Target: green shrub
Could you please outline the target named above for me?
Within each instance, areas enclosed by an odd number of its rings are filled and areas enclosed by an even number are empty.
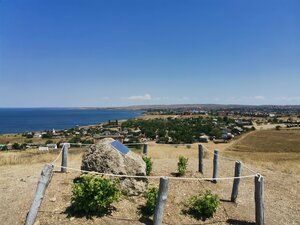
[[[20,150],[21,148],[20,144],[16,143],[15,142],[12,146],[12,149],[16,150]]]
[[[110,208],[112,203],[119,200],[121,193],[118,188],[116,182],[108,179],[93,175],[82,175],[79,177],[74,179],[73,183],[74,183],[73,187],[72,196],[72,204],[71,208],[73,212],[93,213],[102,214],[106,213]]]
[[[212,194],[210,190],[206,190],[206,192],[202,194],[197,195],[192,197],[189,202],[189,205],[191,212],[196,213],[199,217],[206,218],[212,217],[213,215],[216,211],[219,205],[220,201],[218,195],[214,194]]]
[[[158,188],[156,187],[151,187],[146,193],[146,203],[145,207],[143,207],[141,211],[142,213],[143,214],[149,216],[153,215],[154,213],[155,208],[158,195]]]
[[[142,158],[143,160],[146,164],[146,175],[149,176],[151,174],[153,162],[152,162],[150,157],[144,156]]]
[[[183,156],[179,156],[178,167],[178,172],[179,176],[184,176],[186,172],[188,162],[188,158],[186,158]]]
[[[7,151],[8,150],[7,145],[4,145],[0,146],[0,151]]]

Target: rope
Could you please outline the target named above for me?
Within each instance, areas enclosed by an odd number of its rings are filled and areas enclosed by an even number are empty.
[[[234,159],[229,157],[220,156],[220,154],[218,154],[219,157],[230,161],[240,161],[244,168],[253,173],[254,174],[258,174],[258,173],[247,166],[246,165],[246,164],[239,160]],[[211,152],[211,150],[209,150],[206,146],[202,145],[210,154]],[[214,155],[216,155],[216,153],[212,153]]]
[[[57,157],[56,158],[51,164],[54,165],[54,163],[58,160],[62,153],[64,146],[65,145],[63,145]]]
[[[89,144],[75,143],[67,143],[71,145],[84,146],[90,146],[94,144]],[[126,145],[143,145],[148,143],[125,143],[127,144],[123,144]]]
[[[119,177],[129,178],[148,179],[159,179],[163,176],[148,176],[130,175],[115,174],[107,173],[103,173],[92,171],[83,170],[70,167],[59,166],[57,165],[51,164],[55,167],[60,168],[64,168],[69,170],[78,171],[76,172],[90,173],[104,176]],[[191,181],[210,180],[226,180],[241,179],[253,177],[257,176],[257,174],[253,174],[253,175],[242,176],[238,177],[229,177],[211,178],[201,178],[175,177],[167,177],[171,180],[184,180]]]
[[[106,176],[125,177],[132,178],[153,179],[158,179],[162,176],[137,176],[123,175],[109,174],[82,170],[69,167],[58,166],[54,164],[59,158],[61,156],[64,146],[65,145],[63,145],[57,157],[51,163],[53,166],[81,172],[92,173],[93,173]],[[246,169],[253,173],[253,175],[244,176],[238,177],[232,177],[218,178],[214,178],[215,180],[219,180],[234,179],[241,178],[239,179],[251,177],[258,175],[259,173],[253,170],[240,161],[245,169]],[[212,178],[192,178],[174,177],[169,177],[170,179],[183,180],[209,180]],[[237,160],[227,157],[221,156],[218,154],[219,157],[222,158],[232,161],[237,161]],[[208,152],[210,151],[206,146],[202,145]],[[77,143],[67,143],[70,144],[79,144]],[[91,144],[81,144],[84,145],[93,145]],[[139,143],[132,143],[135,144],[141,144]],[[214,155],[217,153],[213,153]]]

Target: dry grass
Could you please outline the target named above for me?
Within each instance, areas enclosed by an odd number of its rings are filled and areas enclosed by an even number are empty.
[[[58,155],[60,150],[59,149],[55,150],[52,150],[48,152],[43,152],[36,149],[29,149],[31,150],[21,151],[0,151],[0,166],[11,165],[16,165],[20,164],[27,165],[37,163],[49,163],[53,161]],[[70,150],[70,160],[81,157],[83,153],[84,149],[77,148],[75,149]]]
[[[24,137],[20,134],[3,134],[1,135],[0,136],[0,144],[4,144],[9,143],[13,144],[14,143],[24,143],[30,140],[35,143],[46,143],[44,142],[48,139],[36,138],[28,138]]]
[[[247,162],[255,163],[263,166],[268,168],[272,170],[278,170],[285,173],[296,174],[300,174],[300,130],[263,130],[251,133],[246,137],[235,143],[228,148],[228,153]]]

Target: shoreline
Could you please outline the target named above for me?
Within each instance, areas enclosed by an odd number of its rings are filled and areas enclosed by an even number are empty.
[[[102,109],[98,108],[100,109],[94,109],[92,110],[115,111],[135,111],[139,113],[139,114],[133,117],[131,117],[127,119],[119,119],[113,118],[115,119],[109,119],[102,122],[92,123],[84,125],[78,125],[67,127],[56,129],[55,128],[49,129],[34,130],[30,130],[22,132],[3,133],[0,132],[0,136],[3,135],[21,135],[25,133],[40,133],[48,131],[52,131],[53,129],[56,131],[62,131],[67,129],[80,128],[86,128],[98,126],[106,124],[110,121],[108,120],[118,120],[119,122],[123,121],[122,122],[128,121],[126,120],[134,118],[139,118],[145,116],[145,111],[137,110],[132,110],[114,109]],[[29,108],[32,109],[64,109],[83,110],[88,110],[90,109],[85,109],[73,108],[69,107],[71,108]],[[9,109],[26,109],[24,108],[6,108]]]

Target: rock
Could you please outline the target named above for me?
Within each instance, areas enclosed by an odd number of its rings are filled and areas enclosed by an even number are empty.
[[[56,201],[56,197],[55,197],[48,199],[52,202],[55,202]]]
[[[121,153],[110,144],[115,140],[111,138],[106,138],[99,141],[95,144],[90,147],[83,157],[81,168],[83,170],[94,171],[102,173],[108,173],[124,175],[131,175],[146,176],[146,165],[142,158],[134,152],[130,151],[126,154]],[[122,189],[130,195],[138,195],[142,193],[146,190],[148,183],[146,179],[125,178],[121,178],[120,182]]]

